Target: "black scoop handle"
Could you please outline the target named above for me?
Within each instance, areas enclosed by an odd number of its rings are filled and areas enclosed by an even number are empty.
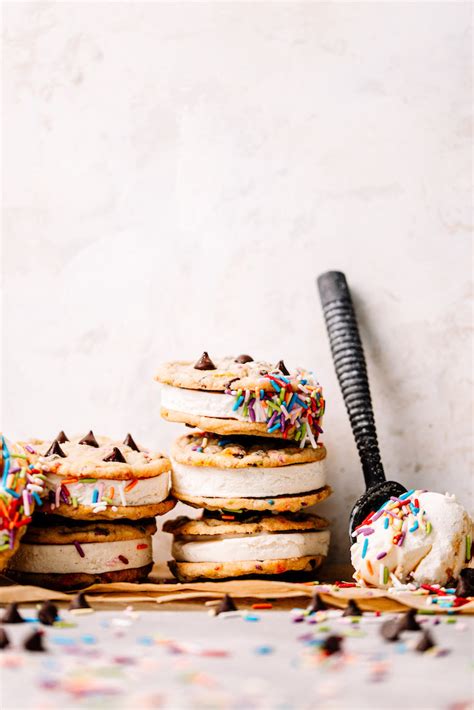
[[[360,457],[367,490],[386,480],[379,449],[364,353],[349,288],[344,274],[337,271],[329,271],[319,276],[317,282],[329,339],[334,364]]]

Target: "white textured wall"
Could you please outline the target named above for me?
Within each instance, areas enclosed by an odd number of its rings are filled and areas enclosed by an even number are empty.
[[[61,427],[70,433],[93,429],[119,437],[129,430],[145,444],[166,447],[181,428],[161,422],[153,370],[162,359],[244,351],[259,356],[314,367],[329,399],[325,436],[334,495],[323,509],[334,521],[337,555],[346,555],[346,518],[363,480],[332,366],[313,279],[328,267],[345,270],[354,291],[368,357],[381,445],[387,473],[409,485],[452,491],[469,502],[470,408],[470,7],[468,3],[4,3],[4,117],[3,370],[2,425],[9,435],[54,435]]]

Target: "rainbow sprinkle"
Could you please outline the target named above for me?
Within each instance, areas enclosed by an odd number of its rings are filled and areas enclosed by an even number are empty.
[[[369,536],[375,531],[371,524],[380,518],[383,518],[383,528],[387,531],[392,545],[402,547],[408,535],[415,535],[420,531],[430,535],[432,528],[432,523],[425,518],[425,511],[420,508],[418,495],[424,491],[413,489],[398,497],[393,496],[376,511],[371,512],[352,533],[355,537],[364,536],[361,557],[365,561],[372,577],[374,573],[373,567],[367,556],[369,544]],[[390,569],[381,563],[378,568],[378,584],[386,586],[390,578],[395,583],[399,581]],[[388,555],[388,550],[374,555],[378,563]],[[466,556],[470,553],[471,543],[470,539],[466,537]],[[387,540],[388,548],[390,545],[389,540]]]
[[[44,489],[44,477],[33,465],[29,465],[26,456],[10,450],[5,438],[1,435],[1,460],[3,467],[3,472],[0,485],[0,552],[9,549],[14,549],[17,535],[19,530],[30,522],[36,504],[41,505],[41,495]]]
[[[237,412],[244,418],[256,423],[266,423],[268,433],[280,432],[283,438],[298,441],[302,449],[308,441],[315,449],[317,445],[318,435],[323,431],[320,425],[325,408],[325,402],[321,387],[312,376],[299,370],[295,376],[287,377],[279,373],[270,373],[262,376],[261,385],[254,390],[240,390],[227,389],[225,393],[234,396],[233,412]]]

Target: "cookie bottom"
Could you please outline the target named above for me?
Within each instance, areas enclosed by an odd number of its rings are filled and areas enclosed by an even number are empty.
[[[268,433],[268,426],[266,422],[259,422],[243,421],[236,419],[211,417],[196,415],[168,409],[162,407],[160,411],[162,417],[169,421],[187,424],[202,430],[224,435],[236,435],[259,436],[282,439],[282,435],[276,432]]]
[[[189,496],[180,492],[173,491],[173,495],[179,500],[195,508],[203,508],[211,510],[217,510],[236,511],[243,510],[262,511],[285,512],[298,512],[305,508],[312,506],[324,500],[331,495],[332,491],[330,485],[301,495],[277,496],[273,498],[229,498],[203,497]]]
[[[182,582],[213,580],[219,580],[231,578],[248,578],[266,576],[275,576],[279,578],[304,574],[308,575],[314,572],[326,560],[325,556],[308,556],[296,558],[255,561],[221,562],[183,562],[169,561],[168,565],[172,573]]]
[[[91,506],[76,505],[76,507],[62,503],[57,507],[49,503],[45,503],[41,509],[41,513],[59,515],[65,518],[87,521],[88,520],[115,520],[123,518],[130,520],[139,520],[145,518],[152,518],[166,514],[175,507],[176,502],[172,497],[155,504],[135,506],[118,506],[108,507],[102,511],[94,513]]]
[[[14,581],[24,584],[42,587],[55,590],[65,591],[85,588],[97,583],[132,582],[142,582],[147,578],[153,568],[153,562],[142,567],[122,570],[105,572],[98,574],[76,573],[57,574],[39,573],[28,573],[8,569],[6,575]]]

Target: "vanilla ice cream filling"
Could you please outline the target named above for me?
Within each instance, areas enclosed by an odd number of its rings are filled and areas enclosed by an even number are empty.
[[[166,472],[156,476],[130,480],[98,479],[93,482],[77,482],[64,484],[67,490],[62,493],[60,488],[66,478],[55,474],[48,474],[47,481],[48,488],[55,493],[55,507],[65,503],[65,498],[70,505],[80,505],[93,507],[102,506],[131,506],[150,505],[162,502],[168,497],[171,485],[171,472]]]
[[[250,416],[244,416],[233,409],[235,403],[235,399],[231,394],[227,394],[223,392],[211,392],[187,389],[165,385],[161,385],[161,404],[163,408],[184,413],[189,415],[236,419],[242,421],[250,421]],[[261,418],[256,417],[256,421],[266,421],[265,417],[262,412]]]
[[[145,566],[152,562],[152,540],[150,535],[131,540],[107,542],[79,543],[79,550],[74,544],[39,544],[21,543],[17,552],[8,563],[11,569],[27,573],[54,574],[84,573],[91,574],[138,568]],[[80,549],[85,556],[81,556]]]
[[[177,562],[222,562],[255,561],[296,558],[307,556],[326,556],[328,551],[330,535],[328,530],[314,532],[298,532],[237,536],[213,536],[206,539],[199,537],[175,539],[172,546],[172,555]]]
[[[254,467],[227,469],[216,467],[195,466],[179,463],[173,460],[172,487],[176,494],[204,497],[235,497],[256,498],[298,494],[319,489],[326,485],[325,467],[323,460],[299,464],[292,464],[287,466],[258,468]]]

